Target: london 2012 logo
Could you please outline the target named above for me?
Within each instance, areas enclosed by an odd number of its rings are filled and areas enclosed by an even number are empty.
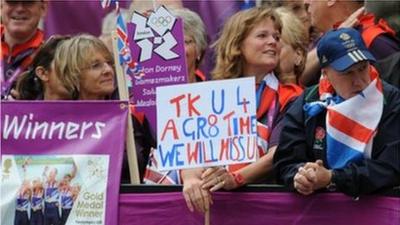
[[[176,23],[177,18],[168,11],[165,7],[161,6],[156,11],[151,13],[148,18],[136,12],[133,14],[131,22],[136,25],[134,32],[134,40],[140,48],[139,62],[143,62],[148,60],[152,58],[152,54],[153,52],[160,56],[163,60],[170,60],[178,58],[180,56],[172,50],[177,44],[177,42],[172,32]]]
[[[154,26],[158,28],[159,27],[165,27],[169,25],[172,21],[172,17],[170,16],[162,16],[156,17],[154,16],[151,20],[151,24]]]

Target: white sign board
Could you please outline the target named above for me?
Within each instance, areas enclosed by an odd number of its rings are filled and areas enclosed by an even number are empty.
[[[156,89],[157,113],[157,147],[156,156],[159,170],[166,170],[213,166],[252,162],[256,160],[257,138],[257,124],[256,111],[255,82],[254,78],[235,79],[159,87]]]

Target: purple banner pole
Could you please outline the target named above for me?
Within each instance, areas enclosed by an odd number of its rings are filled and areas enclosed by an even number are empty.
[[[1,121],[1,159],[2,163],[1,184],[1,224],[12,224],[14,220],[24,221],[30,212],[29,220],[35,220],[43,210],[44,220],[52,220],[58,223],[64,219],[63,224],[117,224],[118,197],[128,109],[128,103],[120,101],[81,102],[75,101],[67,102],[21,101],[2,102]]]
[[[286,225],[290,224],[303,225],[317,224],[322,225],[343,225],[347,224],[358,225],[400,225],[400,197],[365,196],[356,201],[349,197],[339,193],[321,193],[310,196],[302,196],[296,193],[268,192],[248,193],[240,192],[222,192],[213,194],[214,203],[211,207],[211,224],[237,225],[241,224],[252,225],[266,224],[271,225]],[[119,224],[129,225],[134,224],[143,224],[150,225],[167,224],[182,225],[191,224],[200,225],[204,224],[204,219],[200,214],[190,212],[187,208],[181,192],[174,192],[170,193],[162,193],[146,194],[140,193],[120,195]]]

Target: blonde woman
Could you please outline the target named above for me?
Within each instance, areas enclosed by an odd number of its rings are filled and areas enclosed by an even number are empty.
[[[56,51],[55,60],[55,72],[59,75],[61,80],[66,83],[73,83],[77,92],[77,99],[82,100],[100,100],[111,99],[116,88],[115,83],[115,74],[113,58],[110,52],[104,43],[99,38],[85,34],[80,34],[62,43]],[[155,146],[155,142],[150,129],[147,119],[141,114],[133,112],[133,121],[135,142],[138,160],[140,179],[143,180],[144,171],[149,157],[150,148]],[[125,156],[122,168],[122,174],[121,179],[123,183],[128,183],[130,179],[128,164]]]
[[[278,79],[284,84],[298,84],[298,80],[304,70],[307,56],[307,51],[308,41],[306,27],[302,23],[292,12],[287,9],[283,7],[280,7],[275,10],[280,16],[282,23],[282,34],[281,39],[282,47],[280,55],[280,61],[279,66]]]
[[[279,130],[274,130],[278,120],[286,110],[288,103],[302,92],[301,88],[295,85],[281,85],[274,72],[278,65],[281,48],[280,38],[282,25],[279,17],[273,9],[267,8],[254,8],[241,11],[232,16],[226,23],[220,37],[215,44],[216,58],[216,66],[212,73],[213,79],[227,79],[243,77],[255,77],[256,82],[257,110],[257,129],[260,142],[258,147],[261,158],[255,163],[223,168],[195,169],[181,171],[184,185],[183,194],[190,210],[196,210],[202,212],[206,211],[211,201],[211,196],[209,190],[213,191],[220,188],[231,189],[236,188],[250,182],[255,182],[260,177],[265,178],[272,169],[272,162],[277,140],[271,140],[271,133],[279,133]],[[277,137],[280,135],[272,135]]]
[[[79,35],[63,42],[57,49],[55,57],[55,71],[60,77],[63,83],[71,83],[75,84],[78,94],[78,99],[83,100],[103,100],[109,98],[115,89],[114,80],[115,82],[115,77],[113,57],[103,42],[94,36],[82,34],[84,35]]]

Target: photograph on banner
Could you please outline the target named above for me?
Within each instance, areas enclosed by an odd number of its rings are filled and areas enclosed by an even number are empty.
[[[6,212],[7,217],[2,220],[5,224],[63,224],[84,224],[88,223],[99,224],[105,224],[105,214],[107,178],[107,174],[109,162],[109,156],[105,155],[64,155],[60,156],[48,155],[2,155],[4,161],[2,169],[2,207]]]
[[[132,57],[136,64],[136,76],[131,76],[130,81],[127,81],[128,87],[131,86],[130,91],[131,101],[135,106],[137,111],[144,112],[148,119],[154,132],[156,133],[156,87],[177,84],[187,83],[187,71],[184,44],[183,22],[181,18],[177,18],[167,10],[165,6],[161,6],[147,16],[145,16],[135,11],[130,21],[127,25],[128,29],[128,39]]]
[[[257,156],[257,144],[255,91],[254,78],[235,79],[161,87],[157,88],[157,135],[157,150],[155,156],[160,171],[189,168],[215,166],[251,162],[255,161]]]
[[[117,224],[118,201],[120,177],[124,147],[124,138],[126,134],[126,124],[128,113],[128,102],[116,101],[98,101],[94,102],[74,101],[51,102],[39,101],[12,101],[2,103],[1,126],[1,169],[0,198],[1,224]]]

